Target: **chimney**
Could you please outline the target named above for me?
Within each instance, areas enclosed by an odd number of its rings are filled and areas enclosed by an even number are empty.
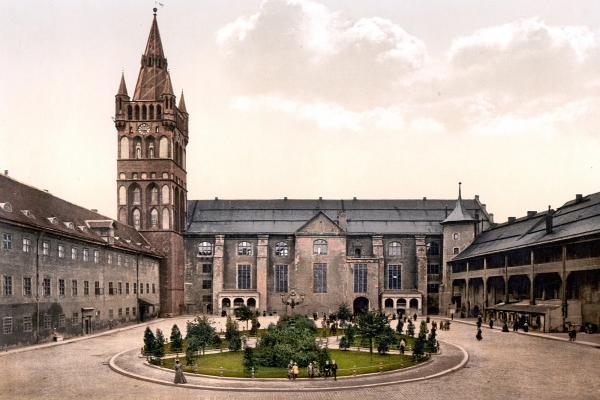
[[[427,197],[423,197],[423,201],[426,201],[427,199]]]
[[[215,197],[214,200],[217,201],[220,199],[217,197]]]
[[[319,200],[319,201],[323,200],[323,199],[320,195]]]
[[[477,193],[475,196],[475,199],[478,203],[479,201],[479,196]]]
[[[357,197],[353,197],[353,201],[356,201],[357,199]]]
[[[345,212],[343,211],[339,211],[337,216],[338,218],[338,224],[345,232],[347,229],[347,216]]]
[[[553,232],[553,215],[555,211],[550,208],[550,204],[548,207],[548,211],[546,217],[546,233],[549,234]]]
[[[284,198],[284,201],[287,201],[288,199],[286,195]]]
[[[582,194],[576,194],[576,203],[580,203],[581,202],[583,198]]]
[[[9,170],[4,170],[4,176],[9,176]]]
[[[530,218],[536,215],[537,213],[537,211],[527,211],[527,217]]]
[[[515,222],[516,221],[516,217],[512,216],[510,217],[508,217],[508,223],[510,224]]]
[[[492,213],[490,213],[488,214],[489,218],[489,222],[492,223],[494,222],[494,214]]]
[[[96,213],[98,213],[98,209],[92,209],[89,211]]]

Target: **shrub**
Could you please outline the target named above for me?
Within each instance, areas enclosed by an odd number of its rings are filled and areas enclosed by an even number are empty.
[[[396,342],[396,337],[392,328],[388,326],[384,328],[383,333],[379,336],[378,341],[378,345],[377,349],[379,354],[386,354],[389,350],[392,345]]]
[[[178,352],[182,351],[183,341],[181,333],[177,325],[175,323],[172,328],[170,337],[171,347],[171,351],[176,352]]]
[[[415,326],[410,318],[408,321],[407,334],[408,336],[413,337],[414,337],[415,333]]]
[[[403,333],[404,323],[402,319],[399,319],[396,327],[397,333],[401,334]]]
[[[157,357],[161,357],[164,356],[164,351],[165,339],[163,334],[161,330],[157,328],[156,332],[154,348],[153,349],[152,354]]]
[[[348,348],[350,347],[350,343],[347,337],[348,336],[343,336],[340,340],[339,344],[339,348],[344,351],[349,349]]]
[[[144,333],[144,354],[148,355],[152,354],[154,349],[155,343],[155,338],[154,334],[150,328],[151,327],[147,327]]]
[[[194,352],[202,348],[202,353],[204,353],[206,347],[212,343],[214,343],[214,338],[217,333],[206,316],[201,317],[203,318],[197,317],[192,321],[187,323],[187,333],[186,337],[188,344],[188,352],[185,353]]]
[[[239,351],[241,348],[241,339],[240,334],[237,323],[229,317],[227,319],[225,337],[228,343],[228,349],[231,351]]]

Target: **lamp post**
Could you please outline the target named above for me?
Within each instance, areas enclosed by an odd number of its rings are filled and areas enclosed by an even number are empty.
[[[287,306],[291,307],[292,311],[292,315],[294,311],[294,308],[298,305],[303,303],[304,301],[305,296],[303,293],[297,294],[295,290],[293,289],[288,293],[281,293],[281,299],[282,303],[286,305],[286,315],[287,313]]]

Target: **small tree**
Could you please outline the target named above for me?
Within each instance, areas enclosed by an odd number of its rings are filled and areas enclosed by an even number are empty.
[[[419,332],[418,336],[415,342],[413,349],[413,358],[417,359],[421,358],[424,353],[426,341],[427,333],[428,333],[427,324],[425,321],[421,321]]]
[[[428,338],[427,341],[428,346],[432,352],[436,352],[437,350],[436,327],[432,327]]]
[[[426,338],[428,333],[429,333],[427,326],[427,324],[423,319],[420,324],[419,333],[419,337],[423,336],[421,337],[424,339]]]
[[[151,327],[147,327],[144,333],[144,354],[148,355],[152,354],[154,349],[155,343],[155,338],[154,334],[150,328]]]
[[[407,334],[408,336],[413,337],[414,337],[415,333],[415,326],[411,319],[408,320]]]
[[[391,327],[388,326],[384,328],[382,333],[379,337],[377,351],[378,349],[379,354],[386,354],[389,350],[391,346],[395,343],[396,339],[394,332]]]
[[[352,346],[354,342],[356,334],[356,329],[353,325],[349,324],[346,328],[344,337],[346,338],[348,344],[348,348]]]
[[[349,307],[344,303],[343,303],[339,305],[339,306],[336,314],[337,318],[340,322],[340,327],[344,328],[346,324],[346,322],[350,321],[352,317],[352,313]]]
[[[152,354],[157,357],[161,357],[164,356],[164,351],[165,339],[163,334],[161,330],[157,328],[156,331],[154,348],[153,349]]]
[[[254,357],[254,349],[250,347],[246,347],[244,350],[243,364],[245,369],[247,370],[251,370],[252,368],[256,366],[256,361]]]
[[[357,331],[361,336],[368,344],[371,357],[372,359],[373,345],[373,340],[384,332],[385,327],[389,327],[387,316],[380,311],[368,311],[359,315],[356,324]]]
[[[229,317],[227,319],[225,337],[228,343],[228,349],[231,351],[239,351],[241,348],[241,339],[240,334],[237,323]]]
[[[351,344],[349,341],[347,336],[343,336],[340,340],[339,344],[339,348],[344,351],[348,350]]]
[[[250,308],[245,305],[242,306],[237,308],[236,308],[234,312],[236,318],[241,321],[246,323],[246,330],[248,330],[248,321],[249,321],[254,317],[255,313]]]
[[[254,314],[251,320],[251,324],[250,333],[251,336],[256,336],[257,334],[257,332],[260,327],[260,323],[258,319],[256,314]]]
[[[188,344],[188,350],[194,352],[202,349],[203,355],[206,347],[211,344],[216,333],[210,322],[206,316],[200,317],[196,317],[194,321],[187,322],[187,333],[186,337]]]
[[[398,334],[402,334],[403,332],[404,323],[402,319],[399,319],[397,325],[396,329]]]
[[[174,352],[178,352],[182,351],[183,341],[181,333],[177,325],[175,323],[172,328],[170,338],[171,346],[171,350]]]

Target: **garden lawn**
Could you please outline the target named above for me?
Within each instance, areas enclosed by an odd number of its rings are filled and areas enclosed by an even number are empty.
[[[355,366],[357,374],[361,374],[379,372],[380,362],[382,367],[382,371],[386,371],[409,367],[416,364],[410,356],[399,355],[395,354],[381,355],[373,352],[372,359],[368,352],[329,350],[330,357],[338,363],[338,376],[352,375]],[[186,365],[183,359],[184,371],[210,375],[220,375],[220,368],[223,367],[223,376],[230,377],[249,377],[251,373],[243,370],[243,352],[226,352],[201,356],[196,357],[196,368]],[[287,378],[287,372],[286,368],[263,367],[257,367],[256,372],[256,378]],[[174,369],[174,359],[167,359],[162,361],[164,367]],[[308,378],[306,368],[300,368],[300,378]]]

